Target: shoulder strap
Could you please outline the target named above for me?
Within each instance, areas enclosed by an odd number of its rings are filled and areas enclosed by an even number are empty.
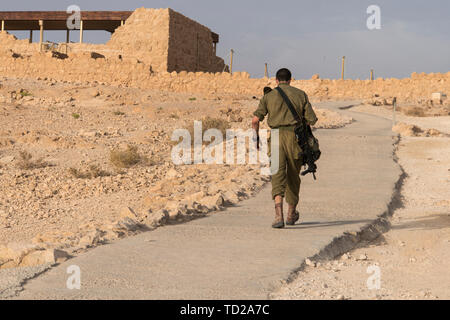
[[[280,94],[287,105],[293,116],[295,120],[299,123],[301,123],[301,120],[299,115],[295,109],[294,105],[292,103],[286,94],[280,87],[276,87],[276,89]]]

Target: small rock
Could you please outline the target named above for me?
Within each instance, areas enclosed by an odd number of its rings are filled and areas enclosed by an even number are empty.
[[[97,245],[100,241],[101,233],[99,230],[95,230],[93,231],[92,231],[87,234],[80,239],[78,245],[83,248],[90,247]]]
[[[36,266],[46,264],[52,264],[64,262],[68,259],[68,254],[64,251],[60,250],[49,249],[45,250],[41,250],[35,251],[25,256],[22,260],[19,265],[20,267],[29,266]]]
[[[123,219],[114,223],[106,228],[121,235],[123,234],[127,234],[129,232],[133,232],[139,229],[139,225],[134,219],[128,218],[123,218]]]
[[[366,254],[362,254],[355,260],[360,261],[364,261],[368,259],[367,255]]]
[[[173,169],[171,169],[166,173],[166,177],[169,178],[175,178],[177,175],[178,174],[176,170],[172,168]]]
[[[345,296],[343,295],[338,295],[336,298],[336,300],[345,300]]]
[[[199,200],[198,202],[202,205],[212,210],[216,210],[221,208],[220,207],[224,206],[225,202],[225,201],[222,195],[220,194],[218,194],[214,196],[204,197],[205,198]]]
[[[312,261],[308,258],[305,260],[305,264],[308,266],[312,267],[316,267],[316,263]]]
[[[152,227],[157,227],[166,223],[170,216],[167,210],[162,209],[154,213],[151,213],[149,217],[146,222],[146,224],[151,226]]]
[[[14,161],[15,157],[13,156],[7,156],[0,159],[0,164],[1,164],[5,165],[10,163]]]
[[[341,256],[341,260],[346,260],[350,259],[350,255],[346,253]]]

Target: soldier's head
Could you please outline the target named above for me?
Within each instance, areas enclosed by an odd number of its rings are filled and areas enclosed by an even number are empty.
[[[264,90],[264,95],[265,95],[271,92],[273,90],[269,87],[264,87],[263,92]]]
[[[276,75],[277,84],[283,83],[288,84],[290,84],[292,78],[292,74],[289,69],[283,68],[277,71]]]

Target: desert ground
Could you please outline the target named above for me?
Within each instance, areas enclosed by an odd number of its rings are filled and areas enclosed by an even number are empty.
[[[213,99],[197,94],[174,93],[95,84],[77,84],[44,79],[34,80],[2,78],[0,91],[1,111],[0,154],[1,226],[0,241],[4,252],[1,268],[32,266],[47,262],[45,253],[51,251],[59,262],[99,245],[172,223],[178,223],[209,214],[247,198],[258,192],[268,179],[259,175],[257,166],[202,165],[174,166],[170,157],[172,130],[191,127],[194,120],[202,119],[219,128],[248,128],[250,119],[260,97],[237,94],[221,94]],[[401,207],[393,214],[391,230],[372,243],[360,243],[356,249],[331,261],[309,261],[292,282],[286,284],[270,297],[277,299],[445,299],[449,297],[448,278],[450,231],[449,227],[450,117],[443,115],[441,106],[434,116],[410,114],[409,107],[397,111],[394,131],[400,135],[400,141],[395,147],[395,153],[406,177],[401,188]],[[315,109],[320,119],[316,128],[338,128],[352,123],[352,119],[329,110]],[[392,105],[375,106],[366,102],[352,107],[354,111],[372,114],[392,120]],[[366,284],[367,266],[378,265],[382,273],[382,285],[380,290],[369,290]],[[114,154],[121,151],[131,157],[131,163],[114,161]]]
[[[273,299],[440,299],[450,299],[450,275],[448,268],[450,261],[450,118],[446,116],[439,117],[409,116],[399,112],[396,116],[397,124],[393,129],[402,137],[395,150],[398,161],[405,173],[405,179],[401,187],[400,206],[394,213],[391,220],[391,229],[372,243],[359,243],[356,249],[344,254],[331,261],[318,262],[309,260],[293,281],[285,285],[272,295]],[[374,108],[370,105],[361,105],[353,109],[358,111],[378,115],[393,120],[393,107],[382,107]],[[380,287],[369,289],[367,282],[373,271],[370,266],[378,266],[380,271]]]
[[[192,127],[193,121],[203,119],[204,125],[224,130],[228,128],[249,129],[252,112],[256,109],[260,96],[222,95],[210,100],[200,95],[194,95],[98,85],[81,85],[45,80],[28,80],[4,78],[1,82],[0,183],[0,217],[1,225],[0,242],[5,253],[0,268],[39,264],[41,258],[24,258],[32,253],[58,249],[73,254],[104,243],[169,223],[180,222],[218,210],[248,197],[258,191],[269,179],[259,175],[259,167],[254,165],[208,165],[174,166],[171,157],[171,149],[177,143],[171,141],[172,132],[176,129]],[[341,116],[333,111],[319,109],[317,128],[336,128],[352,122],[351,118]],[[116,159],[120,151],[125,160]]]
[[[265,86],[276,86],[275,78],[251,78],[248,72],[231,72],[223,59],[217,56],[211,30],[171,9],[151,9],[139,8],[118,28],[106,44],[64,43],[53,49],[25,39],[20,40],[6,31],[0,33],[0,273],[47,265],[53,266],[98,247],[169,225],[179,225],[195,219],[211,215],[257,195],[271,180],[260,174],[260,165],[175,165],[172,160],[172,148],[179,142],[171,140],[175,129],[193,130],[194,121],[202,119],[203,129],[217,128],[223,133],[228,129],[250,129],[253,110],[257,107]],[[344,109],[362,113],[365,120],[371,115],[392,121],[392,126],[377,127],[390,139],[393,133],[392,152],[403,173],[394,192],[396,208],[390,220],[390,230],[373,241],[356,243],[354,250],[325,261],[307,259],[299,271],[270,296],[275,299],[448,299],[450,295],[448,266],[450,262],[450,100],[444,95],[450,91],[450,73],[414,73],[409,78],[347,79],[323,79],[317,74],[310,79],[292,80],[292,85],[305,91],[313,104],[356,101]],[[319,120],[313,129],[326,129],[327,134],[347,129],[356,123],[355,119],[334,110],[315,108]],[[368,266],[380,267],[382,284],[378,290],[367,290]],[[362,136],[350,137],[361,143]]]

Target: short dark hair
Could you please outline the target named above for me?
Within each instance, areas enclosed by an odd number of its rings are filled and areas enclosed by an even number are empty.
[[[264,90],[264,95],[265,95],[271,92],[273,90],[269,87],[264,87],[263,92]]]
[[[278,71],[276,74],[276,79],[281,82],[282,81],[290,81],[292,78],[292,73],[287,68],[283,68],[279,70]]]

